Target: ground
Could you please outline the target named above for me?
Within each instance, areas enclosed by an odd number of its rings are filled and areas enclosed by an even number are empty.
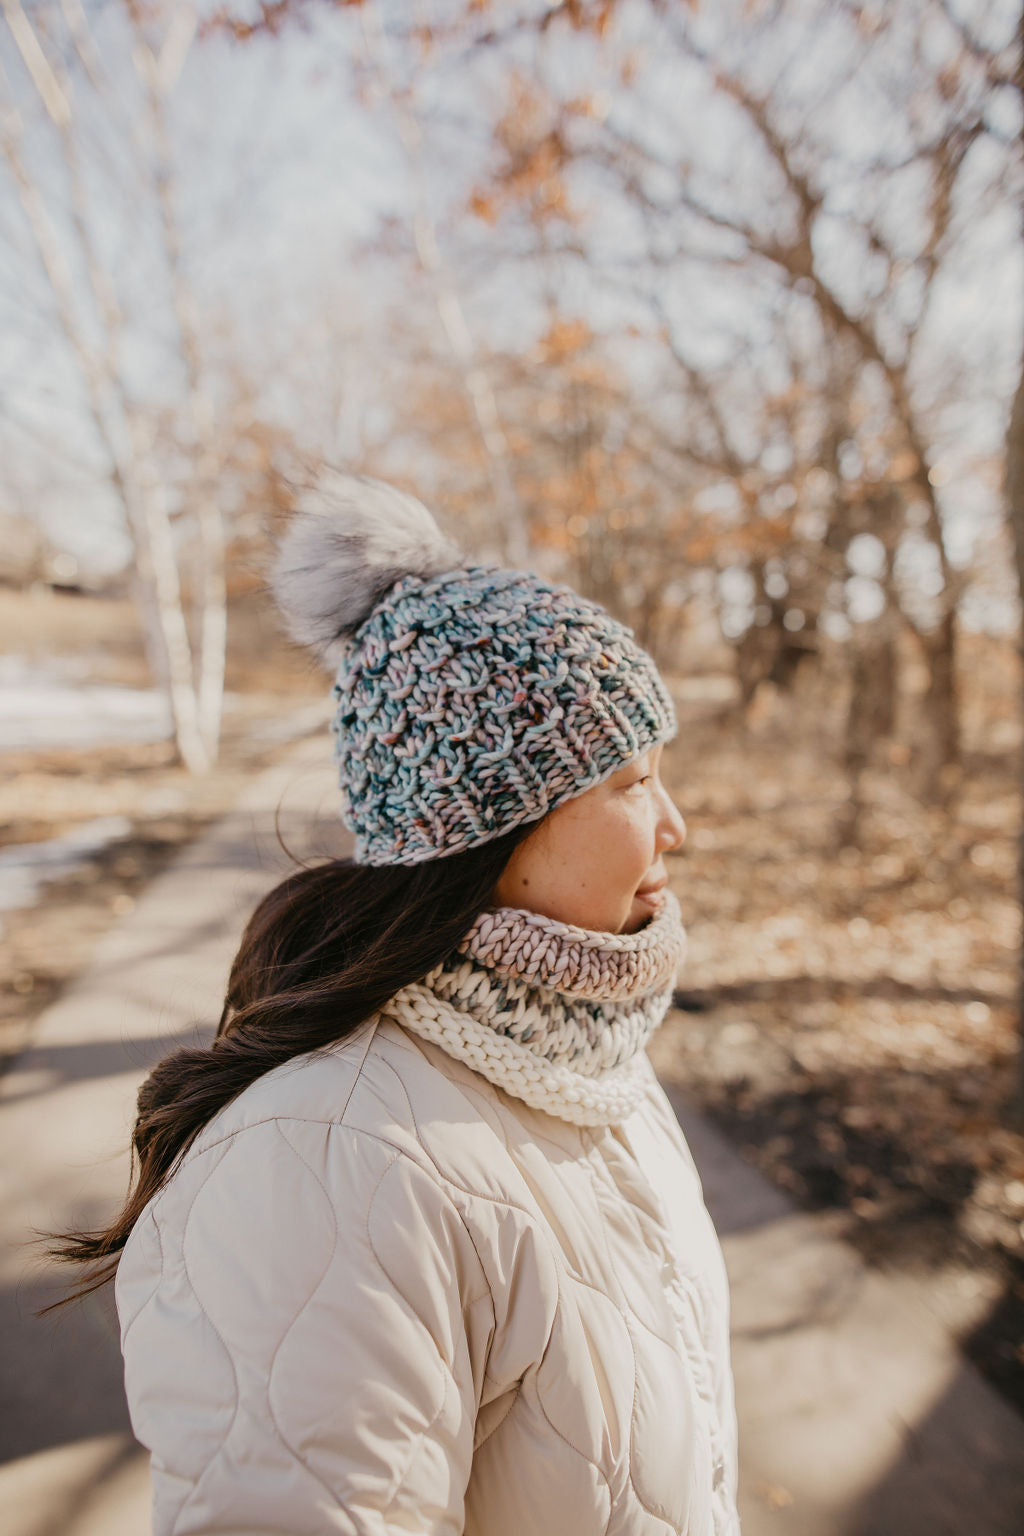
[[[876,1263],[924,1267],[956,1257],[1003,1297],[986,1324],[963,1345],[1007,1396],[1024,1406],[1024,1139],[1007,1117],[1016,1073],[1016,998],[1020,929],[1015,883],[1018,794],[1017,664],[1012,645],[971,636],[964,640],[964,771],[960,789],[946,809],[923,804],[913,782],[914,719],[868,775],[861,845],[842,848],[836,832],[849,790],[840,764],[834,683],[826,675],[790,698],[762,692],[749,719],[741,720],[721,679],[676,678],[682,729],[668,756],[668,778],[688,824],[687,847],[669,863],[690,940],[677,1003],[651,1047],[655,1065],[721,1124],[746,1156],[799,1201],[845,1212],[847,1235]],[[0,837],[5,844],[47,840],[97,816],[124,815],[131,831],[46,891],[36,908],[2,914],[7,963],[0,991],[0,1053],[17,1048],[41,1008],[86,964],[98,934],[128,909],[139,889],[178,849],[232,803],[247,775],[285,749],[276,728],[326,699],[327,679],[282,649],[257,602],[233,614],[231,704],[220,765],[202,780],[188,777],[163,743],[4,754],[0,791]],[[144,687],[147,669],[130,604],[0,592],[0,653],[94,656],[96,677]]]

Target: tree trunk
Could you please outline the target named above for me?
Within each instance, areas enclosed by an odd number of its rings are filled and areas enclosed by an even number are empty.
[[[1024,359],[1013,404],[1006,446],[1006,494],[1011,531],[1013,536],[1021,607],[1020,627],[1018,641],[1020,659],[1021,707],[1024,716]],[[1015,1094],[1010,1107],[1012,1119],[1024,1126],[1024,944],[1019,959],[1018,1024],[1020,1040],[1020,1055]],[[1024,749],[1018,770],[1020,797],[1019,819],[1018,876],[1019,902],[1024,912]]]
[[[1022,714],[1024,716],[1024,355],[1011,412],[1006,441],[1005,493],[1017,569],[1020,612],[1018,639]],[[1018,1066],[1014,1093],[1008,1108],[1010,1119],[1019,1127],[1024,1127],[1024,944],[1022,944],[1018,965]],[[1018,770],[1019,797],[1018,866],[1018,898],[1020,910],[1024,914],[1024,748],[1022,748]],[[1018,15],[1018,40],[1015,81],[1019,106],[1024,104],[1024,5]],[[1018,139],[1019,158],[1024,160],[1024,127]],[[1019,211],[1021,233],[1024,237],[1024,206]]]
[[[921,779],[923,791],[928,799],[943,801],[948,799],[960,758],[959,703],[956,679],[956,609],[951,604],[934,632],[919,636],[929,673],[929,682],[922,701],[922,710],[926,728],[925,739],[922,745]]]
[[[136,557],[136,594],[144,594],[146,633],[159,639],[163,676],[158,679],[167,689],[176,743],[184,764],[193,772],[205,771],[211,762],[200,732],[190,643],[182,605],[173,537],[163,486],[153,456],[153,440],[128,397],[119,360],[122,323],[116,295],[93,242],[85,215],[72,108],[74,97],[62,72],[51,65],[22,6],[15,0],[4,0],[3,8],[44,105],[58,132],[71,195],[71,225],[102,329],[100,346],[94,345],[80,320],[72,270],[39,186],[22,152],[24,132],[20,114],[12,107],[0,128],[0,149],[15,183],[21,207],[54,301],[61,334],[81,374],[91,420],[109,460],[109,479],[123,510]]]
[[[892,732],[895,715],[896,660],[894,643],[891,635],[885,633],[871,637],[852,647],[851,665],[851,690],[845,726],[844,756],[849,788],[848,804],[836,818],[839,847],[859,845],[862,831],[864,805],[863,776],[871,762],[876,744]]]
[[[226,656],[227,620],[225,552],[226,534],[218,492],[221,464],[213,406],[205,385],[200,322],[184,262],[177,214],[175,172],[164,104],[196,34],[196,13],[190,8],[175,12],[164,48],[173,45],[174,69],[160,64],[147,38],[138,4],[128,6],[137,39],[133,57],[147,100],[155,150],[154,195],[158,206],[173,303],[185,369],[192,456],[191,495],[201,558],[192,684],[196,694],[195,725],[208,764],[217,760],[221,726]]]
[[[154,464],[148,435],[138,420],[132,420],[133,455],[140,500],[141,531],[136,523],[135,548],[149,567],[142,570],[153,597],[167,665],[167,686],[176,740],[184,765],[194,774],[208,771],[212,762],[200,728],[197,697],[193,677],[193,660],[182,601],[177,560],[164,490]]]

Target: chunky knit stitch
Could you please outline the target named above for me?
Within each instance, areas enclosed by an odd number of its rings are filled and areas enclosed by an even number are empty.
[[[479,845],[583,792],[677,730],[672,701],[653,663],[627,629],[594,603],[528,573],[476,565],[430,577],[404,577],[373,611],[342,658],[334,691],[338,709],[333,723],[346,822],[356,834],[356,858],[365,864],[409,864]]]
[[[593,932],[510,907],[482,913],[454,954],[417,984],[401,989],[383,1011],[406,1028],[430,1040],[516,1098],[574,1124],[616,1124],[635,1109],[652,1077],[644,1046],[668,1008],[686,940],[677,899],[667,890],[662,909],[640,932],[630,935]]]

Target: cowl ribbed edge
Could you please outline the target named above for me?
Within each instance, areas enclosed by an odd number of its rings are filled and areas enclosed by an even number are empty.
[[[518,909],[503,908],[481,915],[450,960],[434,968],[422,981],[400,990],[381,1012],[411,1032],[434,1043],[497,1086],[531,1106],[578,1125],[618,1124],[639,1105],[653,1077],[645,1046],[668,1009],[686,938],[676,898],[668,891],[661,911],[638,934],[618,935],[577,928]]]

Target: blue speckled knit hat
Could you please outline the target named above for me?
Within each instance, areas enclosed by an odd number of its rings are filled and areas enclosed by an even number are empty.
[[[356,836],[356,859],[370,865],[411,864],[478,846],[584,792],[646,750],[676,734],[673,704],[653,662],[625,627],[596,604],[530,573],[467,562],[419,502],[380,482],[328,472],[304,498],[280,548],[272,585],[291,633],[337,667],[333,729],[346,823]]]

